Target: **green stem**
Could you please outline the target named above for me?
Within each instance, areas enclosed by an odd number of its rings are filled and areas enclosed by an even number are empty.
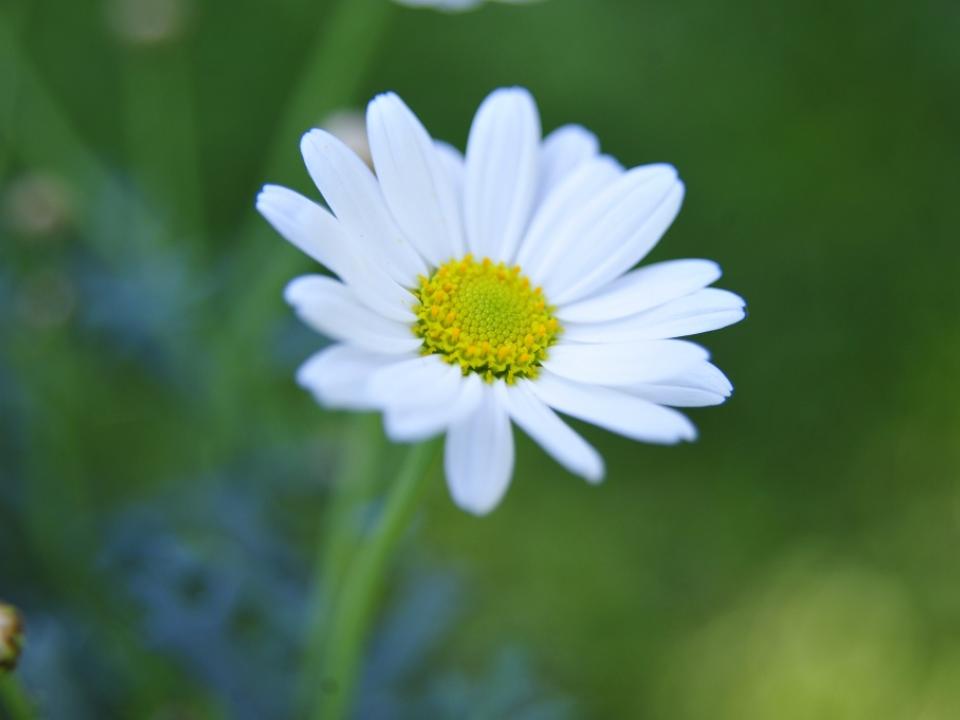
[[[32,720],[35,716],[34,708],[24,692],[12,674],[7,675],[0,671],[0,716],[14,720]]]
[[[397,477],[392,483],[384,506],[375,528],[354,558],[337,599],[329,637],[324,652],[323,675],[315,678],[313,711],[310,716],[316,720],[343,720],[350,711],[369,627],[373,618],[383,588],[386,567],[393,551],[405,530],[432,473],[429,465],[437,455],[438,441],[412,446]]]
[[[303,708],[311,707],[314,699],[315,679],[321,674],[324,650],[330,631],[330,621],[334,604],[334,589],[340,587],[353,554],[360,543],[362,530],[358,517],[374,492],[383,445],[379,416],[374,415],[355,415],[347,431],[342,455],[343,459],[333,482],[333,497],[330,507],[326,512],[327,521],[318,539],[314,577],[313,596],[311,600],[305,659],[299,690],[299,700]]]

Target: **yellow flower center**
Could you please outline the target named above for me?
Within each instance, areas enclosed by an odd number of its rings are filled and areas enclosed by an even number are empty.
[[[422,276],[415,294],[419,302],[414,309],[417,319],[412,331],[423,340],[423,354],[439,354],[449,364],[458,364],[465,374],[475,372],[488,382],[501,378],[512,384],[518,378],[535,378],[550,346],[554,343],[562,330],[540,288],[533,286],[518,266],[507,266],[485,258],[479,263],[469,254],[462,259],[450,261],[440,266],[429,278]]]

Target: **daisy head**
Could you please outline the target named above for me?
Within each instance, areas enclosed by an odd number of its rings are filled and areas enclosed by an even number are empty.
[[[304,321],[333,342],[305,362],[296,378],[326,407],[382,412],[387,435],[397,442],[417,442],[445,432],[445,473],[454,501],[468,511],[484,515],[497,505],[509,485],[514,465],[513,423],[569,471],[597,483],[605,474],[601,456],[556,413],[566,414],[638,441],[666,444],[695,439],[694,425],[674,408],[720,404],[731,394],[732,386],[701,346],[677,338],[723,327],[744,318],[744,301],[732,292],[708,287],[721,276],[718,264],[704,259],[673,260],[634,268],[658,242],[679,211],[685,189],[672,165],[656,164],[627,169],[600,151],[595,135],[572,124],[542,136],[537,105],[525,89],[495,90],[481,105],[472,123],[465,155],[432,137],[396,94],[381,94],[369,104],[366,120],[375,173],[339,140],[321,129],[308,132],[300,143],[305,164],[330,210],[284,187],[267,185],[257,198],[257,208],[279,233],[331,272],[294,278],[285,297]]]

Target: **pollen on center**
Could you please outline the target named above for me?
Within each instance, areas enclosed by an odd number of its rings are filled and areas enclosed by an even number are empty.
[[[486,258],[478,262],[469,254],[462,259],[450,261],[440,266],[429,277],[421,276],[415,295],[418,301],[414,309],[417,319],[413,327],[414,334],[423,339],[423,354],[440,354],[447,363],[459,365],[465,374],[475,372],[488,382],[503,379],[512,384],[516,379],[536,377],[550,347],[562,330],[540,288],[533,286],[518,266],[508,266]]]

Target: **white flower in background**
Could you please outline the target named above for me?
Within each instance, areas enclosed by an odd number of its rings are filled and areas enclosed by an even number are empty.
[[[399,4],[411,7],[427,7],[439,10],[451,12],[459,12],[474,9],[482,4],[486,1],[491,2],[499,2],[507,4],[529,4],[542,1],[540,0],[393,0]]]
[[[640,441],[668,444],[695,438],[695,429],[685,416],[667,406],[688,407],[720,404],[733,390],[702,347],[675,338],[720,328],[744,318],[744,302],[734,293],[707,287],[721,276],[719,267],[709,260],[673,260],[631,270],[656,244],[679,211],[685,188],[671,165],[655,164],[625,170],[611,157],[599,154],[597,138],[580,126],[563,126],[542,139],[536,103],[524,89],[500,89],[483,101],[472,124],[465,157],[448,145],[433,141],[417,118],[395,94],[379,95],[367,108],[367,128],[377,176],[339,140],[321,129],[308,132],[300,143],[306,166],[332,212],[288,189],[267,185],[259,195],[256,207],[283,236],[340,277],[309,275],[293,280],[285,296],[304,321],[336,342],[305,362],[297,378],[326,407],[383,411],[386,432],[393,441],[416,442],[446,431],[445,471],[454,500],[464,509],[482,515],[497,505],[510,482],[514,461],[511,419],[567,469],[595,483],[604,475],[603,459],[557,415],[555,410]]]
[[[174,41],[181,37],[192,9],[189,0],[110,0],[106,3],[107,21],[109,26],[120,40],[131,45],[149,46]]]
[[[373,161],[370,151],[364,112],[354,109],[340,109],[332,112],[325,117],[320,124],[320,127],[336,137],[361,158],[369,167],[373,168]]]

